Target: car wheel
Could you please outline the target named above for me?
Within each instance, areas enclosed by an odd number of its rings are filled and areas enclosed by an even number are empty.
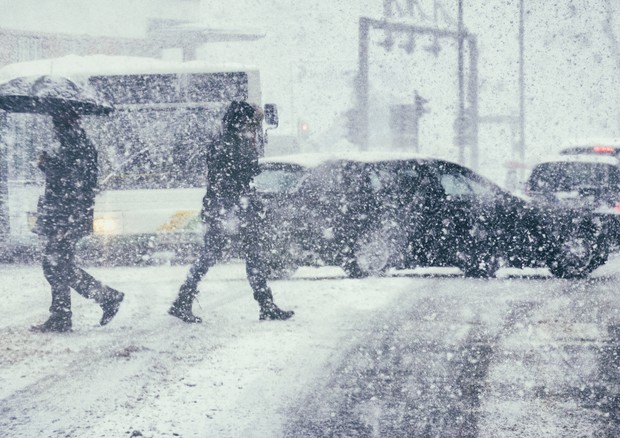
[[[362,278],[375,275],[380,275],[387,270],[393,252],[392,247],[391,240],[388,233],[381,229],[367,232],[357,239],[353,246],[353,250],[350,258],[344,263],[343,268],[350,278]]]
[[[603,250],[597,242],[596,233],[593,226],[586,225],[582,224],[577,228],[568,233],[564,233],[564,237],[562,238],[548,263],[548,268],[555,277],[568,279],[585,277],[604,262],[606,258]]]

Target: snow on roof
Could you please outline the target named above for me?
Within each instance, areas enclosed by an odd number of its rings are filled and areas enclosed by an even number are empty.
[[[159,73],[227,72],[256,70],[256,67],[245,66],[238,64],[226,64],[216,65],[201,61],[176,62],[144,57],[115,56],[103,55],[91,55],[85,56],[70,55],[59,58],[46,59],[10,64],[0,68],[0,82],[5,82],[17,77],[26,76],[49,75],[61,75],[76,80],[92,75],[150,74]]]
[[[251,27],[241,27],[231,28],[224,25],[219,25],[212,23],[208,24],[197,22],[192,22],[190,23],[180,23],[172,26],[165,31],[170,32],[181,32],[188,31],[197,33],[209,37],[210,42],[212,42],[218,39],[214,37],[220,36],[222,41],[239,39],[242,40],[254,40],[266,37],[266,32],[262,29]]]
[[[390,151],[367,151],[361,152],[358,151],[354,152],[318,153],[304,153],[289,155],[268,157],[260,159],[262,163],[279,163],[294,164],[306,167],[316,167],[327,161],[348,160],[368,163],[393,160],[426,159],[434,159],[431,157],[414,153]]]

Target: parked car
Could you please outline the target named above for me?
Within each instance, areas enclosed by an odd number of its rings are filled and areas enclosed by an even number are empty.
[[[608,231],[609,243],[615,249],[620,243],[620,161],[611,154],[580,153],[572,155],[566,154],[538,163],[533,169],[526,183],[526,193],[531,196],[536,204],[544,204],[548,207],[555,208],[568,208],[578,215],[587,217],[595,215],[603,220]]]
[[[269,259],[273,276],[290,274],[300,265],[340,265],[350,277],[356,278],[384,273],[389,268],[411,268],[421,266],[457,266],[470,277],[492,277],[501,265],[516,267],[548,267],[554,275],[565,278],[586,276],[608,259],[603,224],[596,215],[576,217],[571,210],[536,204],[508,192],[469,169],[449,161],[407,154],[367,152],[349,156],[298,156],[262,159],[263,172],[256,178],[259,186],[265,181],[295,181],[278,186],[285,190],[262,191],[273,245]]]

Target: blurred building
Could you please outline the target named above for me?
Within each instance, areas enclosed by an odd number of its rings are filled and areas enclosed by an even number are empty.
[[[68,54],[83,55],[93,54],[139,56],[159,57],[162,49],[146,39],[99,36],[75,35],[63,33],[46,33],[21,30],[4,29],[0,28],[0,65],[5,65],[13,63],[41,59],[61,57]]]
[[[228,41],[250,41],[263,38],[262,34],[248,30],[213,28],[193,20],[199,17],[200,0],[169,0],[165,1],[147,0],[108,0],[104,2],[85,2],[81,0],[20,0],[5,8],[0,19],[0,66],[12,63],[59,57],[70,54],[78,55],[101,54],[107,55],[140,56],[178,60],[191,60],[196,58],[196,49],[205,43]]]

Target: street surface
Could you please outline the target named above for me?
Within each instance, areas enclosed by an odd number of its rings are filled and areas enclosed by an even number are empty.
[[[411,436],[534,437],[620,436],[620,293],[620,260],[616,257],[586,280],[572,281],[554,279],[544,270],[500,270],[497,280],[464,279],[457,269],[396,272],[384,278],[349,280],[337,268],[302,268],[293,279],[271,282],[278,305],[296,310],[294,321],[261,323],[240,263],[216,266],[203,283],[195,312],[206,320],[202,325],[185,325],[165,313],[184,277],[187,266],[88,269],[97,277],[127,294],[117,318],[107,327],[98,327],[99,307],[74,294],[74,332],[62,335],[30,333],[29,326],[46,319],[50,293],[38,266],[0,266],[0,437],[169,436],[196,437],[320,437],[324,436],[405,437]]]

